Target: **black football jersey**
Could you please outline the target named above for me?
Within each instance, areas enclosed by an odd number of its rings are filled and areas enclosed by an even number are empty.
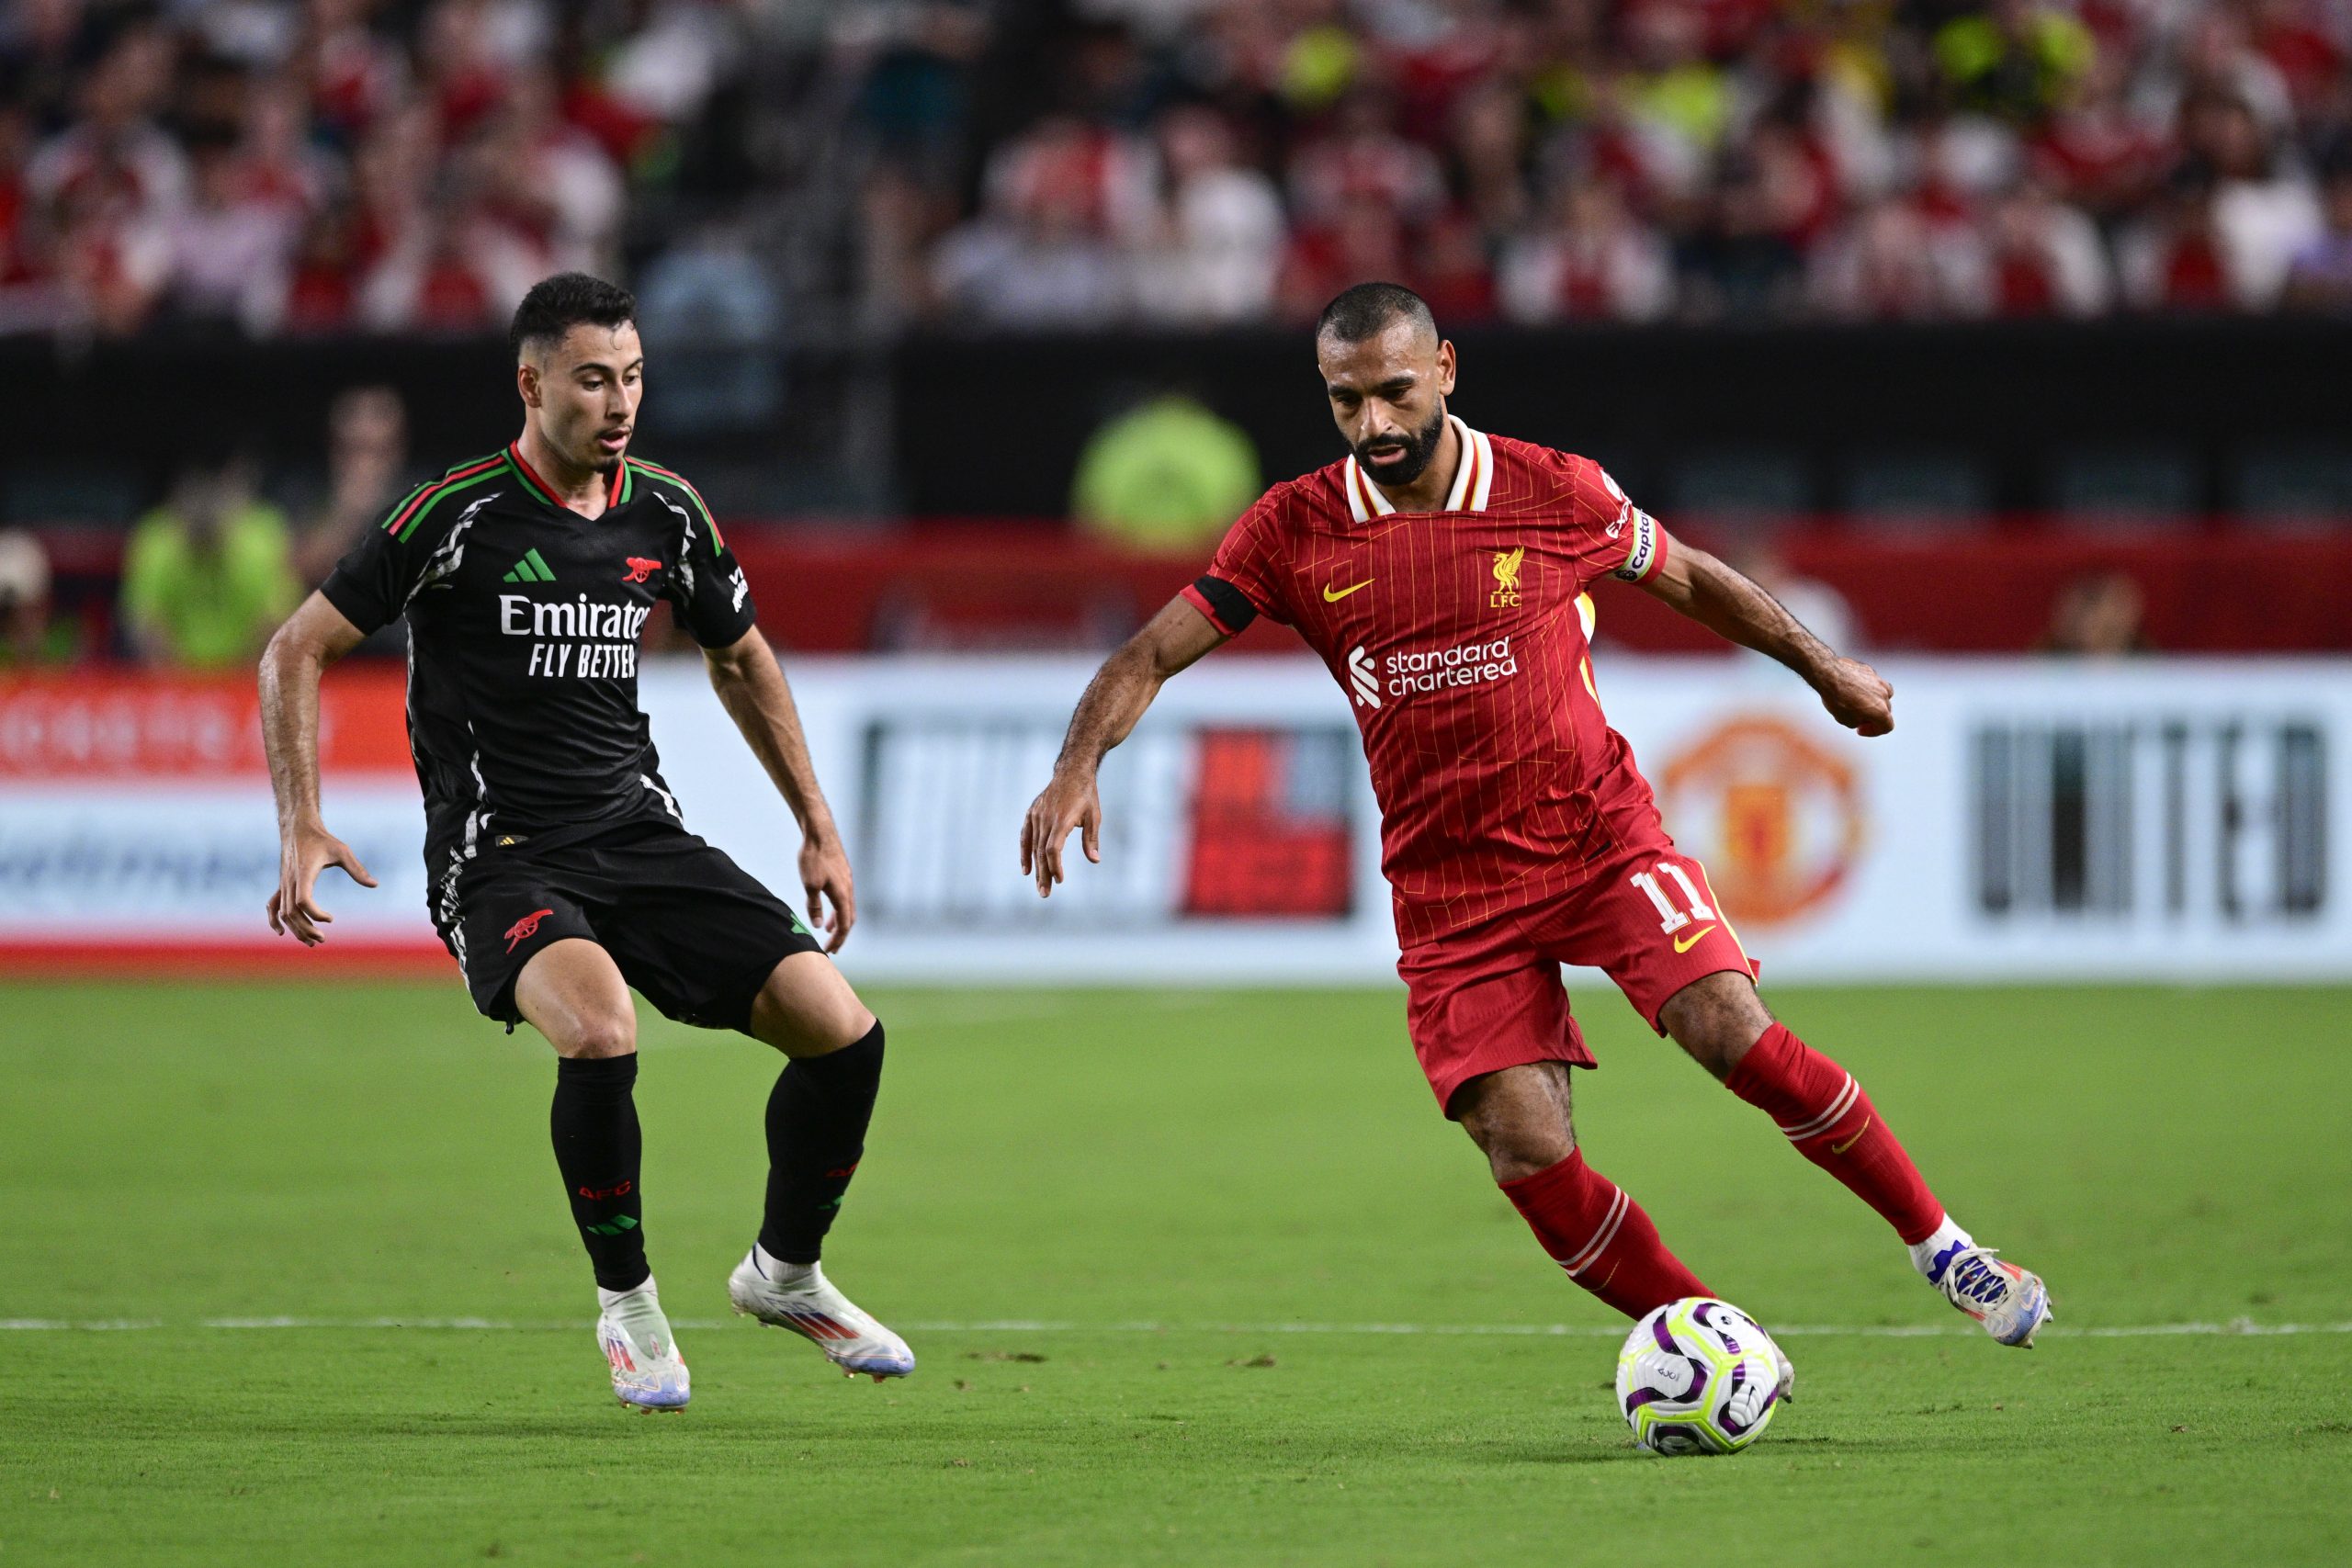
[[[514,447],[457,467],[406,496],[339,564],[321,591],[336,609],[366,633],[405,615],[409,631],[408,729],[427,816],[427,866],[467,860],[492,843],[680,813],[662,774],[636,682],[642,629],[657,601],[668,600],[686,631],[705,648],[734,644],[755,622],[748,584],[696,491],[674,472],[630,457],[613,476],[605,512],[593,521],[565,508]]]

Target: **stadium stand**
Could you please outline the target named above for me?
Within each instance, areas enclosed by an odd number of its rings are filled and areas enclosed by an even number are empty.
[[[1256,448],[1268,477],[1325,460],[1329,438],[1303,381],[1298,326],[1339,286],[1377,274],[1414,284],[1464,343],[1483,420],[1597,455],[1658,511],[1728,544],[1771,547],[1883,623],[1854,561],[2009,595],[1989,615],[1909,617],[1920,647],[2024,649],[2048,637],[2062,579],[2012,581],[2018,559],[2069,579],[2130,573],[2156,647],[2337,648],[2332,618],[2193,588],[2193,563],[2297,552],[2307,583],[2335,584],[2352,513],[2352,447],[2333,413],[2352,321],[2352,11],[2322,0],[27,0],[0,16],[0,373],[20,393],[0,502],[14,571],[17,661],[154,651],[121,611],[127,539],[193,464],[236,459],[291,526],[295,574],[313,581],[375,498],[475,449],[507,410],[488,362],[507,310],[533,277],[578,265],[630,281],[662,364],[647,444],[693,471],[764,570],[850,570],[812,647],[983,646],[1097,639],[1130,618],[1130,588],[1077,597],[1072,631],[968,602],[978,538],[1066,578],[1157,589],[1169,566],[1066,526],[1088,444],[1151,396],[1181,391]],[[908,597],[909,561],[963,562],[956,603]]]

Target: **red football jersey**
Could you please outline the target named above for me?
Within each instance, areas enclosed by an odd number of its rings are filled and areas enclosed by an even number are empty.
[[[1577,889],[1593,868],[1623,851],[1664,840],[1650,788],[1602,713],[1589,663],[1587,586],[1605,575],[1641,582],[1663,566],[1666,535],[1592,460],[1473,431],[1453,418],[1464,457],[1442,513],[1398,513],[1351,457],[1271,490],[1239,519],[1187,598],[1230,635],[1260,613],[1295,626],[1351,696],[1383,817],[1383,869],[1395,892],[1399,942],[1408,947]]]

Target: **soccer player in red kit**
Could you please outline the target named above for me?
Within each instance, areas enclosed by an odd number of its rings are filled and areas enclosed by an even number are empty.
[[[1270,490],[1234,526],[1205,573],[1103,665],[1080,702],[1053,778],[1026,814],[1021,865],[1049,896],[1071,830],[1099,861],[1098,762],[1139,720],[1160,685],[1262,615],[1295,626],[1351,697],[1383,818],[1383,870],[1392,887],[1412,1043],[1441,1106],[1485,1151],[1496,1179],[1569,1278],[1630,1316],[1709,1289],[1668,1250],[1641,1206],[1587,1164],[1571,1130],[1569,1067],[1595,1066],[1569,1009],[1557,967],[1566,962],[1605,969],[1641,1014],[1893,1224],[1920,1273],[2003,1344],[2027,1345],[2050,1311],[2041,1279],[1981,1247],[1948,1215],[1858,1081],[1773,1019],[1756,994],[1755,971],[1696,861],[1678,851],[1625,743],[1604,719],[1589,656],[1589,585],[1610,576],[1634,584],[1731,640],[1770,655],[1807,680],[1837,720],[1868,737],[1892,729],[1891,688],[1874,671],[1826,647],[1762,590],[1707,554],[1672,538],[1592,460],[1473,430],[1447,411],[1457,363],[1420,298],[1394,284],[1362,284],[1335,298],[1317,324],[1317,359],[1348,458]]]

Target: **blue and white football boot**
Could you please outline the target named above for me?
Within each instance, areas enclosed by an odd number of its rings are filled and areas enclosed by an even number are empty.
[[[1997,1258],[1996,1249],[1967,1245],[1936,1259],[1932,1280],[1955,1307],[1977,1321],[1998,1343],[2030,1349],[2034,1335],[2052,1315],[2045,1285],[2038,1275]]]
[[[597,1325],[600,1343],[609,1365],[614,1393],[622,1404],[643,1411],[683,1410],[691,1397],[688,1368],[678,1349],[661,1305],[655,1283],[650,1277],[644,1284],[629,1292],[597,1292],[602,1308]]]
[[[915,1369],[915,1357],[904,1340],[857,1306],[824,1277],[820,1265],[797,1266],[768,1258],[756,1245],[729,1278],[729,1295],[736,1313],[797,1334],[810,1340],[848,1376],[867,1375],[876,1381],[910,1375]]]

